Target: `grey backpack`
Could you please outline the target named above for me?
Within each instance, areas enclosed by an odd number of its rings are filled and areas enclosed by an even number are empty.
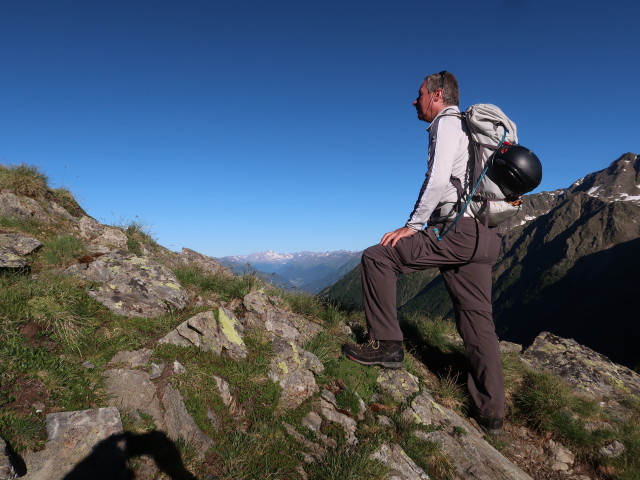
[[[476,219],[488,226],[496,226],[517,214],[520,209],[519,199],[503,185],[499,185],[492,175],[491,164],[495,152],[504,145],[518,144],[517,127],[502,111],[499,107],[489,104],[475,104],[468,108],[462,115],[467,124],[472,142],[473,154],[470,177],[472,189],[469,193],[468,208]]]

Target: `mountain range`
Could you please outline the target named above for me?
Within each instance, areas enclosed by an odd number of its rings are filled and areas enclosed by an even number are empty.
[[[287,289],[295,289],[315,294],[337,281],[345,275],[359,263],[361,252],[349,251],[281,253],[271,250],[242,256],[229,256],[216,259],[222,264],[238,274],[251,272],[279,287]]]
[[[511,223],[513,227],[500,226],[508,236],[508,242],[494,267],[494,320],[501,339],[529,345],[543,329],[564,337],[569,337],[606,355],[615,361],[636,369],[640,368],[640,352],[636,343],[640,335],[636,297],[640,284],[638,274],[640,267],[640,156],[627,152],[602,170],[586,175],[567,188],[525,196],[522,209]],[[437,268],[400,277],[398,284],[398,306],[401,314],[419,313],[428,316],[452,316],[452,306]],[[322,292],[324,297],[351,308],[362,309],[359,271],[355,269],[338,282]]]

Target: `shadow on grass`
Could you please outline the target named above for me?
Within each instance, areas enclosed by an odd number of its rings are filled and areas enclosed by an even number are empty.
[[[81,461],[63,480],[133,480],[136,476],[127,464],[130,459],[144,455],[152,457],[156,464],[157,468],[172,480],[198,480],[183,465],[180,453],[177,447],[163,432],[156,431],[143,434],[136,434],[129,432],[110,436],[96,445],[91,454]]]
[[[418,329],[414,324],[404,321],[401,325],[407,343],[412,351],[414,356],[419,360],[433,373],[440,378],[448,377],[456,379],[456,383],[466,388],[466,382],[469,369],[468,359],[464,353],[456,349],[444,349],[439,346],[432,345],[425,341]]]

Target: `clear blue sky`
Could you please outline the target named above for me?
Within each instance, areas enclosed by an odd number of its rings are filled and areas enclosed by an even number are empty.
[[[545,166],[541,191],[566,187],[589,172],[602,169],[626,151],[640,153],[640,43],[638,39],[639,3],[631,0],[593,1],[358,1],[56,0],[0,0],[0,164],[33,164],[47,174],[53,187],[67,187],[91,216],[107,224],[141,221],[161,244],[176,251],[185,246],[215,257],[274,249],[283,252],[362,249],[378,241],[383,233],[403,225],[412,208],[426,171],[427,124],[417,121],[412,103],[424,75],[446,69],[459,76],[462,108],[474,103],[496,103],[518,124],[520,142],[536,152]]]

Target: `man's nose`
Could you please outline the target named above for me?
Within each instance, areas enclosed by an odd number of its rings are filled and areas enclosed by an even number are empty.
[[[415,99],[412,103],[413,106],[416,106],[417,105],[418,99]]]

